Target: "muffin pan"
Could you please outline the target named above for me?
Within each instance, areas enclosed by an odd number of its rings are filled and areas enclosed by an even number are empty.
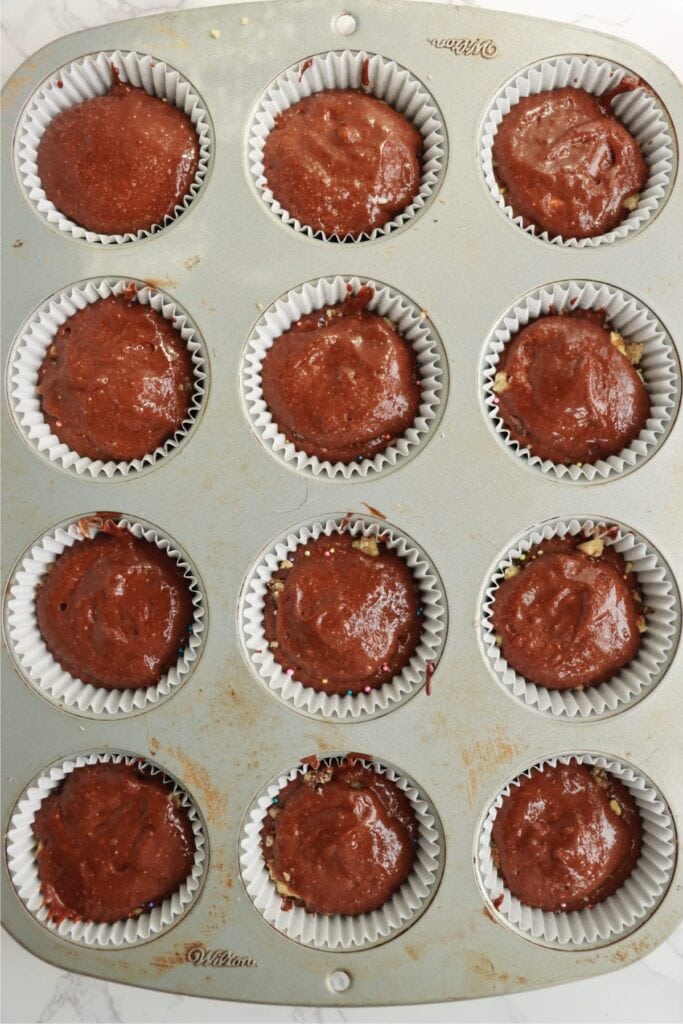
[[[392,1],[343,7],[328,0],[266,2],[165,14],[94,29],[56,41],[28,60],[3,90],[4,357],[3,454],[5,469],[3,711],[4,922],[15,938],[37,955],[65,969],[167,991],[258,1002],[337,1006],[441,1001],[523,990],[608,972],[645,954],[669,934],[683,918],[683,868],[676,856],[676,832],[683,828],[680,619],[681,535],[679,312],[673,271],[681,257],[683,197],[676,189],[676,124],[683,124],[683,91],[670,70],[640,48],[584,29],[472,8]],[[152,704],[97,711],[46,698],[21,673],[10,621],[15,570],[37,538],[95,511],[111,510],[177,544],[202,593],[201,653],[181,682]],[[408,694],[374,713],[328,717],[283,698],[250,664],[249,580],[286,538],[351,516],[362,531],[385,531],[425,559],[442,611]],[[12,413],[17,388],[14,346],[50,298],[120,279],[142,281],[185,316],[200,348],[203,393],[194,422],[174,452],[126,473],[83,471],[45,453]],[[168,773],[195,802],[205,841],[199,884],[182,914],[113,948],[45,927],[35,896],[28,905],[9,877],[17,818],[35,781],[75,759],[106,753],[138,756]],[[65,68],[91,54],[145,54],[176,73],[197,97],[209,142],[201,185],[182,215],[143,240],[91,239],[41,212],[23,186],[22,124],[28,110]],[[308,756],[358,750],[404,779],[425,802],[439,848],[428,893],[421,905],[359,946],[350,926],[332,949],[323,926],[280,921],[252,903],[254,878],[245,862],[252,818],[268,791]],[[518,539],[583,520],[623,524],[642,547],[649,584],[662,595],[665,641],[654,654],[653,679],[603,713],[548,713],[497,675],[485,642],[484,601],[488,584]],[[278,448],[260,417],[253,357],[270,329],[274,303],[339,280],[373,281],[422,317],[435,376],[425,430],[395,458],[363,471],[321,472]],[[622,235],[597,245],[565,246],[525,232],[495,204],[481,156],[488,117],[507,87],[534,67],[587,57],[641,77],[668,133],[669,152],[652,213]],[[430,95],[442,144],[425,204],[376,238],[343,243],[317,238],[289,223],[258,189],[250,141],[265,99],[282,81],[303,82],[313,65],[355,68],[358,54],[380,57],[378,75],[392,65]],[[577,476],[527,468],[492,427],[486,374],[508,312],[560,287],[580,291],[588,284],[635,302],[656,345],[653,386],[661,389],[666,419],[623,466]],[[532,764],[576,753],[617,765],[652,808],[643,808],[655,838],[668,846],[651,854],[662,882],[625,927],[576,931],[559,923],[556,942],[502,903],[484,864],[490,812],[505,786]]]

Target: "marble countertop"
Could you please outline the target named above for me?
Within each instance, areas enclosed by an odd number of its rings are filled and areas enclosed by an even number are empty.
[[[355,1009],[256,1006],[173,995],[91,979],[59,970],[34,957],[2,932],[2,1022],[17,1022],[236,1022],[240,1021],[333,1022],[509,1022],[539,1021],[556,1022],[683,1022],[683,925],[671,938],[644,959],[608,976],[537,991],[468,1002],[367,1010]],[[172,10],[212,6],[214,0],[3,0],[1,30],[2,83],[28,56],[58,36],[122,19]],[[557,0],[491,0],[482,4],[469,0],[468,6],[479,6],[561,20],[624,37],[652,51],[680,74],[683,70],[680,41],[683,37],[683,3],[679,0]]]

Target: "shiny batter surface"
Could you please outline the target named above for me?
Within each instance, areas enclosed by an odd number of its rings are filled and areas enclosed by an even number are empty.
[[[578,536],[552,539],[530,549],[524,561],[515,565],[516,574],[502,580],[495,596],[492,615],[493,627],[501,642],[501,651],[508,664],[528,681],[554,689],[582,688],[606,681],[634,658],[640,647],[640,626],[644,621],[636,579],[614,547],[605,545],[601,557],[591,557],[578,548],[587,538]]]
[[[418,414],[421,396],[421,382],[414,350],[383,317],[364,311],[364,307],[373,295],[372,289],[365,289],[348,301],[318,310],[303,317],[275,341],[264,357],[262,368],[262,382],[264,398],[279,428],[298,449],[324,460],[347,463],[359,457],[372,458],[405,432]]]
[[[647,389],[631,362],[612,342],[610,332],[591,319],[577,315],[563,316],[550,315],[535,320],[522,330],[503,351],[498,369],[506,374],[506,387],[499,392],[499,412],[512,438],[541,458],[562,464],[592,463],[618,453],[638,437],[649,416],[650,402]]]
[[[75,678],[107,690],[146,687],[156,684],[179,658],[179,648],[184,647],[193,617],[190,591],[177,564],[153,543],[135,538],[128,530],[109,523],[93,538],[74,543],[54,563],[36,592],[36,613],[39,630],[48,649],[58,663]]]
[[[383,101],[360,91],[348,90],[327,90],[301,100],[280,114],[265,142],[263,160],[266,183],[282,207],[303,224],[330,235],[358,235],[382,226],[410,205],[420,188],[422,136],[410,121]]]
[[[138,459],[159,447],[181,426],[188,413],[193,389],[192,361],[187,346],[171,323],[150,307],[127,296],[112,296],[85,306],[61,325],[39,370],[38,387],[43,415],[53,433],[79,455],[107,461]]]
[[[369,912],[382,906],[404,882],[412,871],[419,828],[408,798],[393,782],[372,769],[351,762],[340,765],[311,769],[288,784],[281,792],[265,820],[261,835],[262,850],[270,873],[280,893],[312,913],[353,915]]]
[[[600,903],[617,890],[633,871],[641,850],[641,821],[635,800],[620,781],[602,770],[573,762],[534,769],[511,788],[495,818],[492,834],[494,860],[507,887],[525,905],[553,912],[579,910]]]
[[[103,762],[76,768],[41,804],[35,816],[33,831],[39,843],[37,859],[42,894],[52,920],[58,922],[68,918],[96,922],[112,922],[130,917],[158,905],[175,892],[192,871],[195,845],[191,823],[166,782],[134,764]]]
[[[406,562],[383,545],[344,533],[321,537],[297,548],[288,558],[291,567],[280,568],[271,581],[264,608],[264,630],[275,660],[299,682],[316,690],[331,693],[357,692],[381,686],[404,668],[418,645],[421,632],[420,604],[418,587]]]
[[[190,119],[177,107],[116,79],[106,94],[75,105],[59,113],[49,124],[40,142],[37,156],[38,174],[47,197],[70,220],[91,231],[108,234],[134,233],[161,223],[187,194],[196,174],[199,157],[198,137]]]
[[[638,144],[628,131],[610,112],[608,102],[580,89],[567,87],[541,93],[521,99],[502,120],[493,142],[493,157],[496,174],[505,191],[505,199],[517,216],[554,236],[581,238],[601,235],[615,228],[627,215],[626,200],[640,193],[648,177],[648,171]]]

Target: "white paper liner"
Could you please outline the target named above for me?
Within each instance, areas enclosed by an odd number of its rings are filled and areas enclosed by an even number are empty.
[[[618,523],[580,516],[567,520],[554,519],[528,530],[515,541],[496,562],[484,590],[481,607],[479,641],[487,666],[495,678],[509,694],[528,707],[551,716],[571,721],[594,720],[612,715],[633,705],[650,693],[663,677],[675,653],[680,633],[680,600],[671,570],[658,551],[633,529]],[[496,635],[492,622],[493,605],[506,568],[532,547],[554,537],[575,536],[585,531],[591,532],[599,526],[606,545],[613,545],[626,561],[632,563],[643,601],[647,630],[641,637],[641,645],[636,657],[606,682],[581,689],[555,690],[527,681],[508,664],[496,642]],[[616,535],[605,535],[604,528],[617,527]]]
[[[641,228],[656,214],[671,191],[676,169],[676,152],[669,120],[659,98],[643,87],[618,95],[611,104],[612,111],[638,142],[650,174],[641,193],[638,205],[616,228],[599,236],[579,239],[550,234],[524,222],[506,202],[497,183],[492,160],[492,147],[500,122],[522,98],[550,90],[572,86],[599,96],[617,86],[624,77],[636,78],[634,73],[614,63],[581,56],[567,55],[539,62],[514,77],[497,94],[485,116],[479,142],[479,151],[484,178],[498,206],[514,223],[528,234],[556,245],[576,247],[594,247],[628,237]]]
[[[444,836],[440,820],[429,800],[410,776],[374,758],[362,758],[356,755],[355,762],[385,775],[408,796],[419,827],[413,872],[389,901],[377,910],[359,915],[327,915],[309,912],[295,905],[289,910],[282,910],[282,897],[277,891],[264,860],[260,843],[260,834],[263,822],[275,796],[298,774],[304,774],[309,766],[299,763],[270,783],[253,802],[245,817],[240,845],[240,864],[243,883],[252,902],[267,923],[293,940],[316,949],[327,949],[341,952],[378,944],[391,938],[412,924],[427,908],[438,887],[443,869]],[[345,754],[321,755],[320,764],[341,763]]]
[[[200,413],[205,392],[207,362],[203,343],[195,326],[183,309],[166,295],[133,278],[94,278],[58,293],[41,305],[29,319],[15,340],[8,362],[10,406],[14,420],[28,445],[44,459],[78,475],[113,478],[117,475],[127,477],[155,464],[178,448],[190,432]],[[40,398],[37,391],[39,370],[60,326],[78,311],[93,303],[109,297],[122,295],[131,284],[136,288],[135,299],[143,305],[148,305],[172,324],[186,345],[192,361],[194,387],[187,415],[180,427],[161,446],[135,460],[93,460],[72,450],[53,433],[44,418]]]
[[[8,830],[6,850],[8,870],[17,895],[35,918],[46,928],[63,939],[89,946],[115,948],[152,939],[167,929],[188,912],[200,889],[206,865],[206,838],[198,810],[191,796],[157,765],[144,759],[120,753],[93,753],[74,756],[60,764],[46,769],[28,788],[15,807]],[[65,920],[57,924],[50,920],[47,909],[43,904],[36,854],[37,842],[33,829],[35,816],[43,800],[73,771],[86,765],[102,762],[124,763],[138,763],[149,769],[151,775],[160,775],[173,786],[172,793],[177,796],[191,823],[196,849],[191,873],[176,892],[150,911],[135,917],[111,923]]]
[[[338,722],[353,722],[379,716],[407,701],[421,689],[440,659],[446,635],[447,607],[443,585],[430,559],[414,541],[386,522],[368,516],[347,515],[312,521],[293,528],[270,545],[250,571],[242,589],[239,614],[241,640],[245,656],[257,677],[274,696],[293,709],[312,716],[328,718]],[[268,582],[279,566],[297,547],[323,535],[329,536],[346,531],[353,536],[381,536],[389,549],[405,560],[419,588],[422,613],[422,633],[415,652],[403,670],[379,688],[351,695],[319,692],[289,676],[274,658],[264,632],[263,614]]]
[[[649,308],[630,294],[599,282],[576,280],[558,282],[535,290],[519,300],[502,315],[488,339],[481,364],[481,383],[487,420],[499,441],[528,467],[553,479],[574,483],[602,482],[628,472],[643,464],[665,440],[672,425],[680,402],[680,368],[673,344],[667,332]],[[638,367],[650,397],[650,414],[638,437],[619,453],[591,463],[565,465],[542,459],[512,438],[499,413],[499,408],[493,386],[501,354],[507,345],[529,323],[551,312],[551,306],[558,314],[586,310],[604,311],[606,320],[628,342],[640,342],[646,345]]]
[[[27,198],[36,211],[61,231],[70,233],[74,238],[107,245],[133,242],[155,234],[185,211],[199,192],[207,173],[211,146],[209,118],[202,100],[187,80],[172,67],[150,56],[132,52],[114,50],[87,55],[58,69],[40,86],[28,102],[21,116],[17,132],[17,163],[20,180]],[[187,194],[176,207],[172,216],[166,216],[163,224],[156,224],[147,229],[121,234],[107,234],[91,231],[69,220],[46,196],[38,173],[37,160],[38,147],[48,125],[56,115],[74,105],[105,94],[113,83],[112,64],[118,69],[120,79],[176,106],[187,115],[197,132],[199,148],[199,160],[195,178]]]
[[[637,928],[654,912],[666,894],[675,867],[676,837],[674,822],[665,799],[651,780],[627,761],[595,753],[573,753],[548,757],[531,765],[505,785],[485,814],[475,841],[475,871],[490,912],[524,938],[541,944],[563,949],[592,948],[608,944],[624,937]],[[491,851],[491,834],[495,818],[504,798],[522,775],[529,775],[532,768],[572,761],[600,767],[615,776],[629,791],[637,803],[643,828],[641,854],[632,874],[614,894],[590,909],[555,913],[532,908],[520,902],[505,885],[494,864]],[[502,903],[495,905],[501,895]]]
[[[192,599],[194,620],[186,645],[176,664],[154,685],[149,687],[111,690],[85,683],[69,674],[51,655],[38,629],[35,602],[37,588],[49,568],[67,548],[84,540],[77,520],[59,526],[46,533],[18,562],[7,594],[5,611],[6,633],[15,664],[28,683],[58,704],[72,712],[107,717],[120,716],[156,705],[171,695],[187,678],[199,656],[205,628],[205,600],[195,571],[184,552],[153,526],[122,517],[116,517],[117,524],[129,529],[135,537],[153,543],[176,562],[183,575]],[[94,525],[88,524],[89,538],[95,537],[97,531]]]
[[[319,54],[298,62],[283,73],[270,85],[259,102],[249,130],[248,143],[248,161],[253,180],[258,193],[274,214],[296,230],[312,238],[354,242],[377,238],[388,234],[414,217],[435,195],[443,176],[447,159],[447,136],[442,115],[432,96],[421,82],[402,66],[379,55],[358,51],[345,50]],[[423,136],[420,188],[412,203],[392,220],[370,232],[344,236],[330,235],[302,223],[282,207],[266,184],[263,160],[264,143],[278,115],[299,101],[315,93],[332,89],[361,89],[386,102],[413,123]],[[367,60],[368,87],[362,84],[363,64]]]
[[[436,331],[421,310],[402,293],[364,278],[337,276],[308,282],[289,292],[268,308],[247,343],[242,368],[243,393],[250,421],[261,443],[281,461],[313,474],[346,479],[371,477],[402,462],[428,440],[438,423],[447,389],[447,360]],[[279,429],[263,397],[261,373],[263,358],[275,340],[303,315],[344,301],[348,297],[347,284],[356,293],[367,284],[375,291],[367,307],[368,311],[391,320],[399,334],[413,346],[422,380],[421,402],[416,419],[403,435],[373,457],[346,463],[318,459],[296,448]]]

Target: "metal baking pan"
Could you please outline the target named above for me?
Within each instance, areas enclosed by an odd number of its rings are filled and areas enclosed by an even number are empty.
[[[10,934],[36,955],[66,970],[177,993],[268,1003],[351,1006],[456,1000],[524,990],[606,973],[641,957],[666,938],[683,917],[683,867],[679,858],[667,895],[635,933],[597,948],[557,949],[526,940],[487,909],[475,878],[475,842],[482,813],[509,778],[536,760],[571,751],[591,751],[627,761],[646,772],[666,798],[679,832],[683,829],[681,653],[674,654],[662,680],[638,704],[612,716],[582,721],[545,716],[509,697],[490,675],[477,639],[481,593],[492,565],[516,536],[547,519],[580,516],[623,522],[647,538],[681,580],[681,418],[652,457],[627,474],[579,486],[530,472],[503,450],[487,424],[478,370],[487,339],[504,310],[522,296],[553,281],[592,280],[622,289],[649,306],[680,348],[679,290],[683,196],[673,187],[659,211],[640,231],[615,243],[577,249],[553,245],[525,234],[497,208],[483,178],[477,144],[485,113],[504,83],[524,67],[561,54],[589,55],[624,66],[648,82],[674,125],[683,123],[683,91],[668,67],[634,45],[586,29],[472,8],[383,0],[356,0],[348,9],[330,0],[268,0],[262,3],[163,14],[81,32],[52,43],[23,64],[3,90],[3,363],[25,320],[53,294],[88,278],[125,277],[152,282],[186,310],[205,340],[209,370],[203,411],[186,442],[154,468],[109,480],[64,470],[32,452],[9,413],[9,385],[2,405],[5,488],[3,579],[9,582],[18,557],[33,541],[61,521],[106,508],[150,522],[178,542],[200,574],[208,612],[202,655],[188,679],[159,705],[123,717],[77,714],[51,702],[23,679],[4,644],[2,699],[4,722],[2,819],[5,831],[19,794],[46,766],[83,752],[124,750],[156,761],[192,793],[207,827],[208,860],[202,893],[179,922],[148,942],[102,950],[60,938],[41,925],[19,900],[3,866],[3,916]],[[346,723],[298,713],[259,686],[244,656],[237,609],[242,583],[264,548],[294,525],[349,512],[369,515],[368,505],[426,550],[442,581],[448,608],[448,636],[430,686],[384,715]],[[388,473],[329,479],[291,468],[261,444],[249,422],[240,373],[245,344],[263,311],[284,293],[305,282],[339,274],[383,282],[425,310],[446,352],[449,383],[440,422],[423,448]],[[363,750],[407,772],[427,793],[443,824],[443,876],[431,904],[412,926],[373,948],[339,952],[307,948],[270,928],[252,905],[240,877],[239,846],[243,816],[262,787],[306,755],[339,750]],[[247,134],[253,112],[267,85],[288,67],[324,51],[347,49],[377,53],[411,71],[435,97],[447,130],[448,158],[436,197],[402,229],[364,244],[338,244],[307,237],[272,214],[255,189],[248,165]],[[74,239],[39,216],[21,191],[13,136],[22,110],[40,82],[76,57],[116,49],[147,53],[179,70],[197,90],[211,118],[213,144],[206,181],[190,207],[164,231],[131,245],[103,245]]]

